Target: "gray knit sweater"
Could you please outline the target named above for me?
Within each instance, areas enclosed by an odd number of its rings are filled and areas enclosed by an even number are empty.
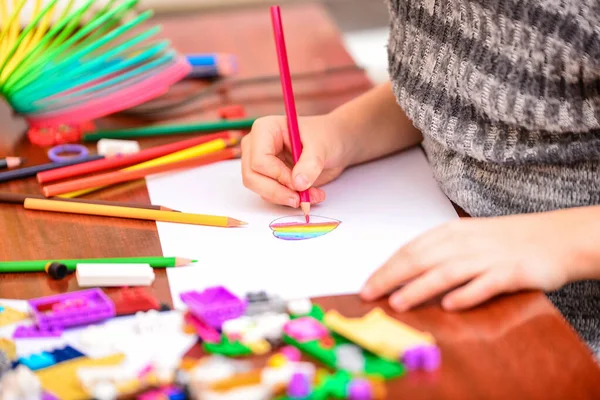
[[[489,216],[546,211],[556,209],[600,204],[600,0],[387,0],[392,20],[388,48],[390,78],[399,104],[424,136],[424,147],[440,186],[449,198],[473,216]],[[600,283],[596,281],[572,284],[549,296],[595,352],[600,351]]]

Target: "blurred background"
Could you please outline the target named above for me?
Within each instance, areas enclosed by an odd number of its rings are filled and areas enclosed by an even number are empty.
[[[388,14],[384,0],[229,0],[140,0],[141,9],[153,9],[157,15],[163,14],[188,12],[221,12],[231,9],[258,7],[266,7],[273,4],[283,5],[296,3],[315,2],[322,4],[341,31],[346,47],[354,58],[357,64],[365,68],[368,74],[374,83],[378,83],[387,79],[387,58],[386,49],[388,26]],[[21,18],[23,23],[29,20],[35,1],[28,1],[22,11]],[[109,0],[97,0],[93,6],[97,8],[101,7]],[[59,0],[57,8],[59,9],[69,2]],[[75,0],[75,4],[85,2],[85,0]]]
[[[359,65],[367,69],[368,74],[375,84],[387,80],[387,57],[386,48],[388,29],[388,14],[384,0],[310,0],[316,2],[323,4],[330,15],[342,32],[346,47]],[[301,3],[309,0],[283,0],[276,1],[270,0],[142,0],[143,6],[152,8],[158,13],[170,13],[196,11],[208,12],[230,8],[249,7],[263,7],[274,4]]]

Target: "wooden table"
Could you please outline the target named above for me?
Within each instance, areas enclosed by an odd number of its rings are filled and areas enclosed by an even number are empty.
[[[432,374],[414,373],[389,384],[390,398],[438,399],[585,399],[600,398],[600,370],[588,351],[546,298],[541,293],[525,293],[497,299],[471,311],[458,313],[444,313],[436,303],[396,316],[417,328],[429,331],[438,339],[442,349],[443,364],[440,370]],[[4,260],[152,255],[162,255],[155,223],[93,217],[74,216],[28,211],[13,205],[0,205],[2,236],[0,243],[0,259]],[[181,16],[162,21],[164,33],[178,50],[184,53],[217,51],[238,54],[240,61],[240,74],[245,77],[278,73],[268,11],[264,9],[197,16]],[[319,5],[284,6],[283,13],[292,73],[306,72],[337,66],[352,65],[353,61],[341,44],[339,32]],[[349,71],[309,80],[296,81],[297,103],[300,115],[323,113],[368,89],[371,85],[362,71]],[[250,115],[284,113],[279,84],[275,79],[271,84],[238,89],[196,104],[192,112],[177,119],[215,119],[215,108],[223,104],[244,103]],[[0,276],[0,297],[24,299],[79,289],[74,278],[52,282],[43,274],[7,274]],[[144,182],[137,182],[98,192],[94,197],[118,201],[149,202]],[[363,316],[373,305],[363,304],[355,295],[317,299],[325,308],[335,308],[347,316]],[[33,162],[47,162],[45,152],[22,141],[13,154],[25,155]],[[30,180],[1,184],[0,189],[26,193],[40,193],[34,178]],[[152,289],[162,301],[171,302],[166,275],[160,272]],[[102,126],[147,124],[153,121],[119,117],[101,121]],[[186,83],[174,89],[175,95],[198,88],[196,84]],[[161,139],[142,141],[144,147],[166,141]],[[391,312],[383,301],[380,305]]]

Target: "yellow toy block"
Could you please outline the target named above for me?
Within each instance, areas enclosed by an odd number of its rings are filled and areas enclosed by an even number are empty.
[[[16,346],[15,342],[7,338],[0,338],[0,350],[5,352],[7,356],[10,360],[12,360],[16,359]]]
[[[0,312],[0,327],[13,324],[15,323],[29,318],[28,314],[17,310],[11,307],[3,306],[3,308]]]
[[[83,357],[60,363],[50,367],[37,371],[36,374],[44,389],[62,400],[82,400],[90,398],[81,385],[77,376],[77,369],[87,367],[116,366],[124,362],[125,358],[124,354],[120,353],[101,358],[94,358]]]
[[[360,346],[383,358],[395,361],[400,359],[406,350],[418,346],[435,344],[435,340],[431,334],[419,331],[389,316],[381,308],[376,308],[361,318],[347,318],[334,310],[328,311],[324,317],[324,323],[328,328]]]

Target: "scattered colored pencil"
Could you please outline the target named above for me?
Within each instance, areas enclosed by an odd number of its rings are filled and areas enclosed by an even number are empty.
[[[85,189],[97,187],[104,187],[119,183],[127,182],[143,178],[147,176],[165,172],[191,168],[239,157],[241,153],[240,148],[227,148],[218,152],[176,162],[164,164],[146,168],[124,171],[124,170],[105,173],[50,185],[43,188],[43,192],[46,197],[57,196],[66,193],[78,191]]]
[[[24,207],[31,210],[48,211],[66,213],[112,217],[179,223],[219,227],[238,227],[244,225],[248,223],[224,216],[217,216],[164,211],[147,210],[125,207],[86,204],[66,202],[58,200],[42,199],[30,199],[25,200]]]
[[[270,9],[280,72],[280,77],[287,117],[288,131],[290,138],[292,154],[294,163],[297,163],[302,153],[302,144],[299,130],[295,103],[288,61],[284,35],[279,6],[272,6]],[[310,199],[308,189],[299,193],[300,197],[300,204],[307,223],[309,222],[310,208]]]
[[[42,184],[92,173],[132,165],[159,157],[214,140],[219,139],[237,139],[241,138],[241,132],[227,131],[197,137],[185,140],[145,149],[137,153],[129,155],[110,157],[104,159],[66,167],[44,172],[37,174],[37,181]]]
[[[164,206],[156,205],[148,205],[109,201],[97,200],[78,199],[56,198],[57,200],[82,203],[87,204],[110,205],[146,209],[168,211],[178,211]],[[0,203],[24,204],[26,198],[45,199],[45,197],[41,195],[26,194],[14,193],[0,192]]]
[[[44,272],[46,264],[54,262],[64,264],[68,270],[75,270],[77,264],[95,264],[99,263],[108,264],[121,264],[125,263],[137,264],[141,263],[148,264],[154,268],[163,268],[178,267],[188,265],[198,261],[185,258],[177,257],[170,257],[152,256],[150,257],[134,257],[112,258],[78,259],[31,260],[25,261],[14,261],[0,262],[0,273],[35,272]]]
[[[31,177],[36,175],[41,172],[82,163],[89,161],[98,160],[105,158],[101,155],[90,155],[86,157],[74,160],[59,162],[55,162],[44,164],[23,168],[16,169],[0,173],[0,182],[4,182],[12,180]]]
[[[103,138],[123,139],[134,138],[191,133],[217,132],[221,131],[250,129],[256,118],[246,118],[248,119],[230,120],[223,120],[175,125],[163,125],[138,128],[111,130],[100,130],[86,135],[82,138],[86,142],[96,141]]]
[[[239,139],[235,139],[216,139],[212,141],[204,143],[160,157],[122,169],[121,171],[129,171],[152,167],[180,161],[217,152],[238,143]],[[83,189],[62,194],[61,197],[66,197],[71,198],[80,196],[102,188],[103,187],[93,187],[91,188]]]
[[[0,159],[0,169],[11,169],[19,167],[24,163],[24,159],[19,157],[7,157],[3,159]]]
[[[191,72],[187,76],[187,78],[204,78],[227,77],[234,75],[237,71],[237,60],[235,56],[230,54],[216,54],[192,54],[186,55],[186,59],[190,64],[192,68]]]

